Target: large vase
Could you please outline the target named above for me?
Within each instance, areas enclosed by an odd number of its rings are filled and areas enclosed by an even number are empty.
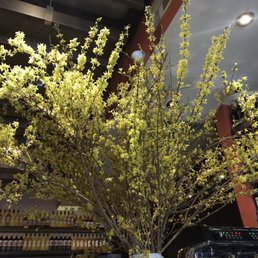
[[[160,254],[162,253],[151,253],[143,254],[145,253],[141,253],[139,254],[135,254],[130,256],[130,258],[165,258]]]

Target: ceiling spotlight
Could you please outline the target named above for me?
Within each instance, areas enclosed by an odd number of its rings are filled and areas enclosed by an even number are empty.
[[[236,22],[237,25],[241,27],[247,26],[253,22],[255,18],[255,14],[252,12],[246,12],[244,13],[243,13],[237,17]]]
[[[134,61],[140,61],[144,59],[145,55],[144,51],[140,50],[136,50],[132,52],[131,56]]]

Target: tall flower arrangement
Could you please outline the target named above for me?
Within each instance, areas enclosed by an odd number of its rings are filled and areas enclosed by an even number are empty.
[[[146,66],[140,59],[131,65],[128,70],[121,71],[129,80],[119,84],[117,92],[110,95],[107,101],[104,101],[103,94],[111,77],[123,45],[127,30],[121,36],[109,58],[106,71],[96,79],[93,73],[100,64],[99,57],[103,54],[109,32],[106,28],[98,30],[98,20],[82,44],[75,39],[67,43],[59,33],[60,43],[49,50],[43,43],[34,49],[26,44],[23,32],[17,32],[15,38],[9,40],[10,49],[0,46],[1,65],[0,84],[0,99],[5,100],[29,123],[24,134],[26,141],[19,144],[14,138],[19,123],[8,124],[0,123],[0,161],[20,168],[22,173],[16,174],[13,182],[2,188],[2,197],[11,201],[19,199],[23,191],[27,191],[39,198],[55,198],[59,200],[67,200],[78,204],[104,222],[111,235],[115,235],[123,247],[132,254],[154,252],[161,253],[165,240],[173,241],[183,228],[208,216],[212,208],[218,209],[234,199],[234,185],[253,181],[257,179],[257,153],[258,147],[257,120],[258,112],[255,108],[257,94],[250,96],[242,89],[244,80],[228,79],[226,72],[222,72],[222,80],[227,91],[236,86],[240,93],[239,104],[249,125],[249,129],[238,131],[235,137],[235,145],[223,151],[215,128],[215,111],[211,111],[204,119],[202,115],[206,100],[215,84],[215,80],[220,71],[219,66],[230,33],[228,27],[220,34],[212,38],[199,80],[194,86],[198,92],[196,97],[189,103],[182,102],[182,91],[186,86],[185,79],[187,75],[189,51],[189,26],[188,1],[184,0],[182,9],[180,55],[177,71],[177,83],[175,89],[169,89],[165,84],[166,61],[167,55],[164,37],[157,45],[154,33],[153,18],[148,7],[146,11],[146,26],[152,53]],[[27,66],[9,65],[6,59],[21,52],[29,57]],[[227,172],[229,167],[235,166],[235,170],[230,179]],[[90,48],[95,56],[89,59],[87,55]],[[43,84],[43,92],[36,87],[39,81]],[[242,163],[242,170],[238,172],[238,163]],[[86,70],[86,63],[90,63],[90,68]],[[199,129],[194,125],[202,123]]]

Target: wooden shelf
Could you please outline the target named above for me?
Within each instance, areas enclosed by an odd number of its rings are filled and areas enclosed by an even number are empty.
[[[0,257],[21,257],[25,258],[30,257],[38,257],[36,258],[43,257],[59,257],[57,258],[65,257],[65,258],[69,257],[70,258],[73,253],[75,258],[76,253],[74,253],[70,251],[23,251],[19,252],[11,251],[0,251]]]
[[[3,233],[69,233],[74,234],[78,233],[89,234],[99,234],[104,233],[104,231],[99,229],[93,230],[94,229],[89,229],[74,227],[60,227],[40,226],[30,226],[26,227],[14,226],[0,226],[0,232]]]

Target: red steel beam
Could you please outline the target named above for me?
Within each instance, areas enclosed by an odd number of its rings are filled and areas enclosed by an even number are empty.
[[[254,199],[251,194],[247,194],[243,195],[239,194],[243,189],[243,186],[237,185],[234,189],[237,195],[236,200],[239,208],[240,214],[244,227],[258,227],[257,218],[257,209],[255,204]],[[227,148],[232,146],[234,142],[232,138],[232,134],[231,129],[232,129],[231,110],[231,106],[225,105],[221,105],[218,110],[216,114],[216,118],[217,120],[216,124],[218,133],[221,140],[221,144],[223,148]],[[248,183],[244,186],[247,191],[251,189],[251,187]],[[234,172],[232,168],[229,168],[229,173],[233,176]],[[241,170],[241,165],[239,165],[239,169]]]
[[[144,17],[139,24],[136,32],[133,38],[130,43],[126,47],[125,51],[126,55],[122,55],[117,66],[126,70],[129,66],[131,62],[131,58],[130,57],[133,51],[139,49],[139,44],[145,53],[145,62],[149,59],[151,52],[149,46],[148,36],[146,32],[146,28],[144,22]],[[182,0],[171,0],[168,4],[160,21],[156,29],[155,34],[158,42],[161,36],[167,29],[172,20],[176,14],[182,3]],[[112,78],[107,89],[107,93],[111,92],[116,91],[117,85],[121,82],[126,81],[125,77],[117,73],[115,73]]]

